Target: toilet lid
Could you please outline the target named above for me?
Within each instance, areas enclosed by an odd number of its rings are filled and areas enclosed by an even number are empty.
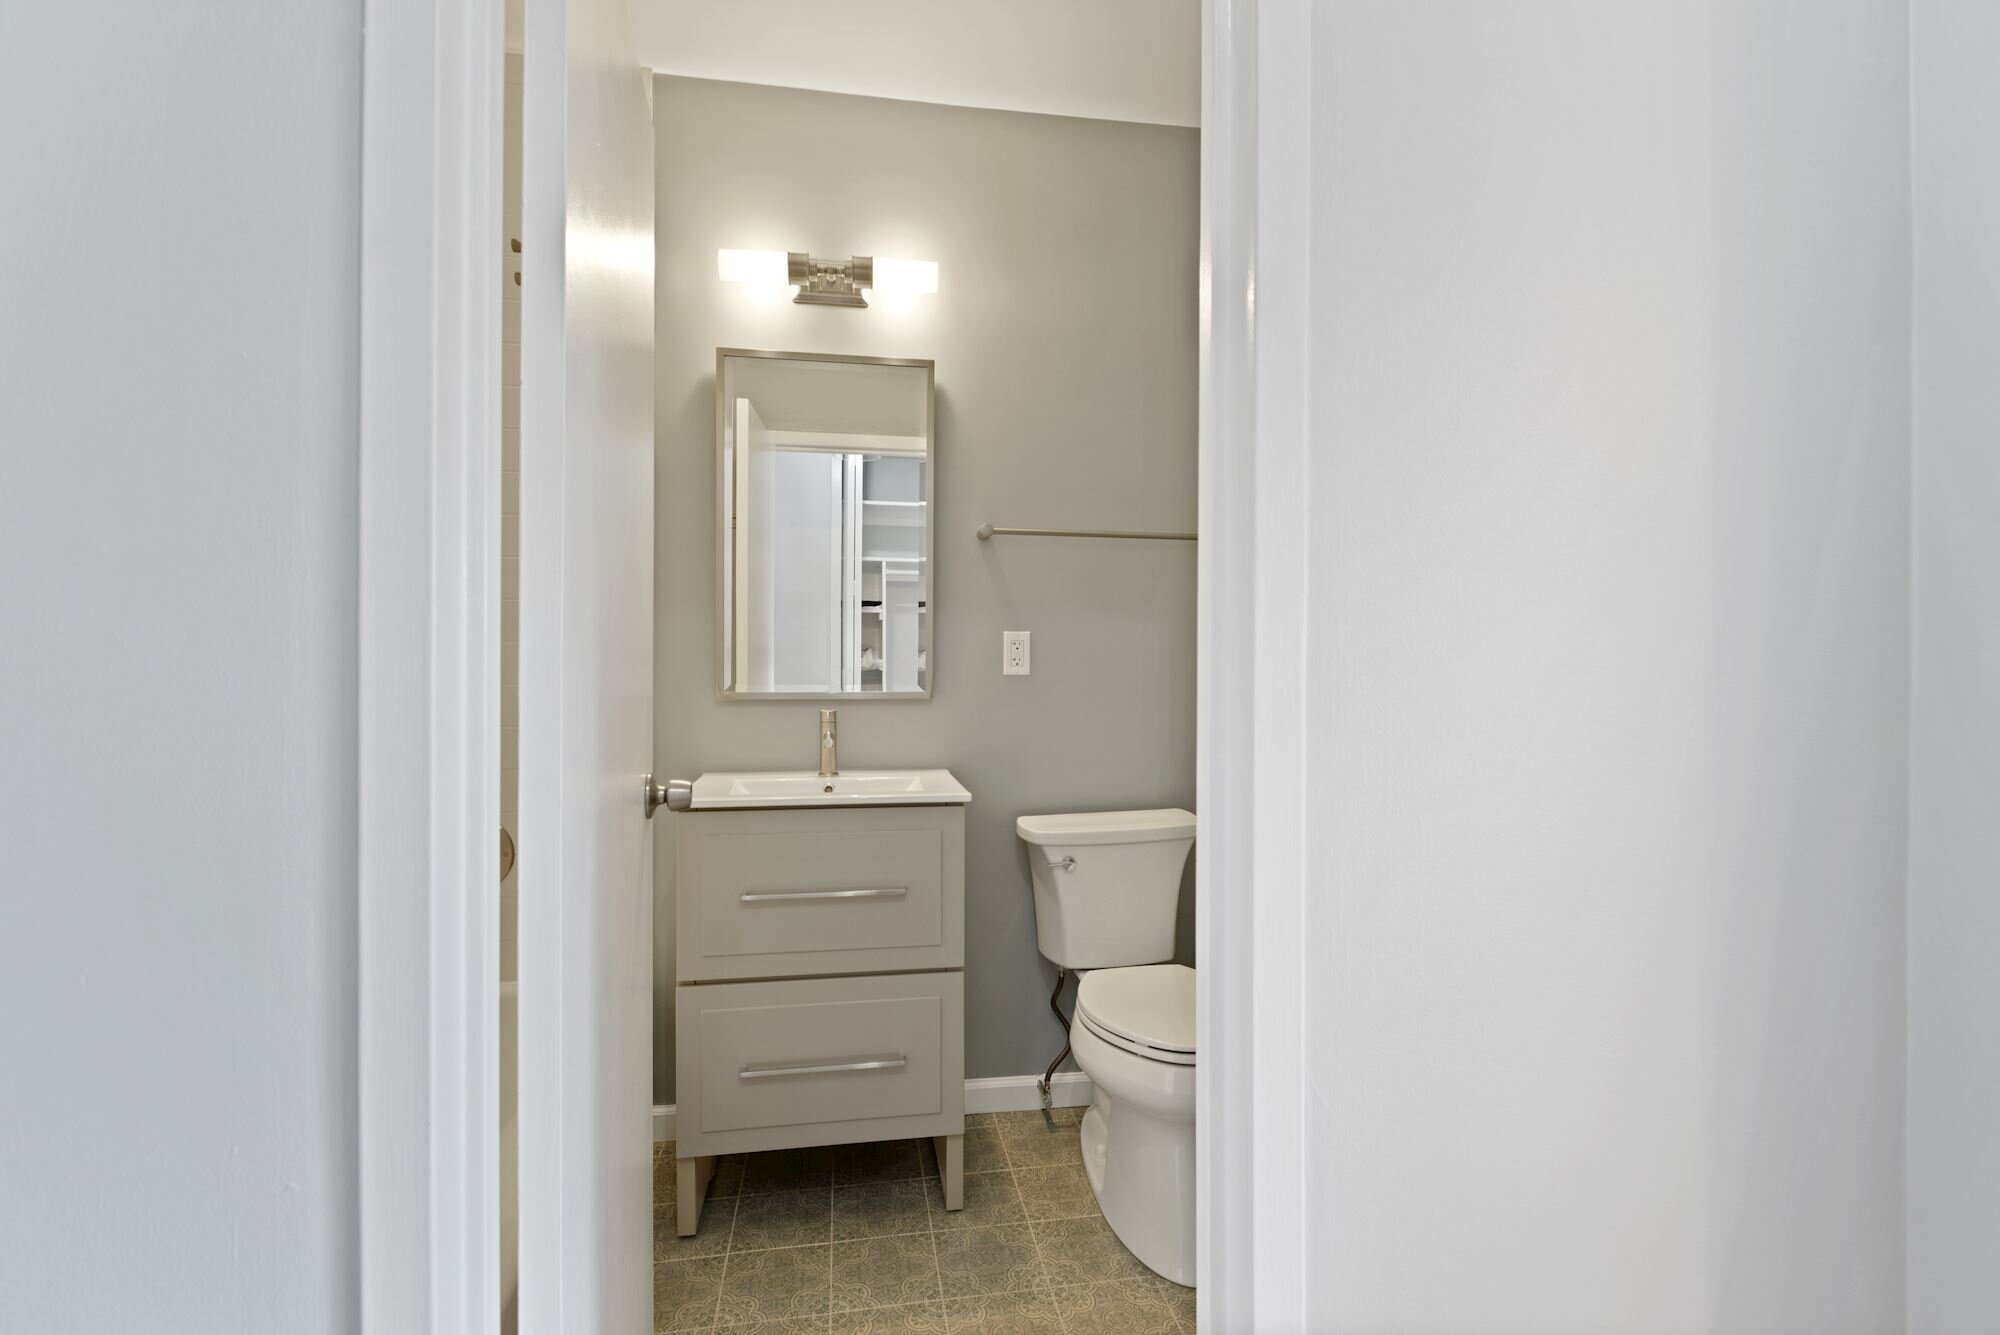
[[[1176,964],[1098,969],[1086,973],[1078,986],[1078,1013],[1090,1026],[1108,1037],[1123,1039],[1155,1052],[1162,1060],[1188,1062],[1195,1055],[1195,969]]]

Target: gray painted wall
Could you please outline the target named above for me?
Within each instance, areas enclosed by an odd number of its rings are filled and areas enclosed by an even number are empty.
[[[938,365],[936,688],[931,702],[841,702],[842,763],[848,767],[949,766],[974,794],[967,825],[967,1075],[1038,1073],[1062,1042],[1045,1004],[1054,973],[1035,951],[1029,877],[1011,827],[1021,813],[1193,804],[1195,555],[1190,544],[975,540],[978,524],[1193,529],[1195,514],[1197,132],[1185,129],[1027,115],[665,77],[656,80],[658,166],[658,519],[656,764],[678,778],[717,768],[798,769],[815,764],[815,704],[715,701],[713,361],[717,345],[934,358]],[[941,289],[902,313],[769,303],[717,279],[715,253],[722,246],[937,259]],[[656,853],[656,1100],[673,1101],[673,823],[667,820]],[[1003,679],[998,660],[1003,629],[1032,631],[1034,675]],[[1182,951],[1191,960],[1192,885],[1182,895]]]
[[[1987,0],[1918,0],[1913,9],[1915,268],[1915,499],[1909,894],[1909,987],[1908,1330],[1914,1335],[1965,1335],[2000,1330],[2000,1276],[1993,1263],[2000,1240],[2000,1155],[1993,1146],[2000,1115],[2000,826],[1993,811],[2000,788],[2000,692],[2000,396],[1992,361],[2000,339],[2000,163],[1992,149],[2000,128],[2000,97],[1992,73],[2000,59],[2000,12]]]
[[[0,1331],[314,1333],[357,1329],[356,893],[360,4],[191,1],[171,6],[10,5],[0,25],[0,605],[0,840],[7,876],[0,966]]]

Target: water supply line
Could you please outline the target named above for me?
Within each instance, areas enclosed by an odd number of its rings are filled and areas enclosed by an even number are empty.
[[[1071,1022],[1060,1009],[1059,1000],[1070,972],[1067,968],[1058,966],[1055,985],[1050,998],[1050,1009],[1063,1029],[1064,1041],[1062,1049],[1048,1067],[1039,1084],[1040,1101],[1045,1122],[1053,1127],[1052,1110],[1052,1080],[1062,1062],[1070,1056],[1071,1048],[1069,1037]]]

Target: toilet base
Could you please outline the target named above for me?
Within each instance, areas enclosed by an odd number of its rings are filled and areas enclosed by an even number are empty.
[[[1105,1117],[1093,1102],[1081,1120],[1081,1148],[1087,1177],[1095,1196],[1101,1198],[1104,1185],[1105,1143]]]
[[[1130,1252],[1163,1278],[1191,1288],[1195,1282],[1195,1128],[1192,1116],[1194,1069],[1148,1061],[1110,1046],[1079,1024],[1071,1029],[1078,1060],[1097,1085],[1092,1105],[1082,1120],[1079,1136],[1085,1171],[1107,1223]],[[1130,1081],[1133,1098],[1121,1099],[1117,1092]]]

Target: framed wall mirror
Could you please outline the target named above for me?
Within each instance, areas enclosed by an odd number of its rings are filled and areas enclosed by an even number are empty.
[[[928,360],[875,358],[719,348],[716,373],[717,603],[719,699],[928,699],[933,675],[934,363]]]

